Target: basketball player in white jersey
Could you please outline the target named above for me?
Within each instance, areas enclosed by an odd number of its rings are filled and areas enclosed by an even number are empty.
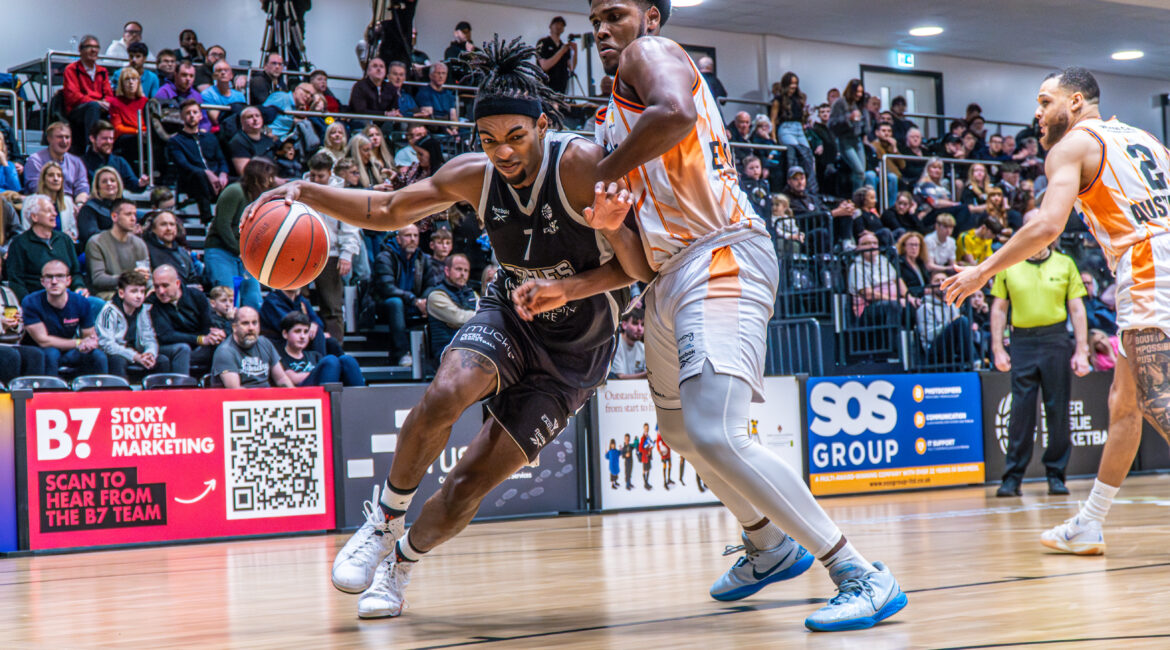
[[[610,152],[598,166],[598,176],[608,182],[626,181],[632,197],[641,237],[621,227],[620,220],[585,215],[611,242],[626,272],[641,279],[655,278],[645,300],[646,362],[661,435],[672,448],[693,463],[701,476],[744,526],[744,555],[710,590],[714,598],[731,601],[753,594],[768,583],[799,575],[820,557],[840,593],[805,621],[810,630],[827,631],[866,628],[904,608],[907,599],[888,570],[863,558],[818,505],[797,470],[747,435],[750,402],[762,400],[762,375],[767,323],[771,316],[778,280],[778,263],[765,226],[742,193],[717,104],[693,62],[678,44],[656,35],[670,13],[670,0],[592,0],[590,17],[606,73],[615,77],[611,102],[598,117],[598,140]]]
[[[948,301],[957,304],[984,286],[996,273],[1030,257],[1054,241],[1064,229],[1070,211],[1075,208],[1082,215],[1115,272],[1117,283],[1117,325],[1123,342],[1109,397],[1110,427],[1096,482],[1089,498],[1075,517],[1041,535],[1044,546],[1065,552],[1088,555],[1105,553],[1102,524],[1139,448],[1143,413],[1165,438],[1170,434],[1170,236],[1170,154],[1156,137],[1114,119],[1102,120],[1098,105],[1099,88],[1092,74],[1084,68],[1070,67],[1046,77],[1039,91],[1037,112],[1044,147],[1049,151],[1045,164],[1048,185],[1038,215],[1016,233],[1001,249],[978,266],[965,268],[944,283]]]

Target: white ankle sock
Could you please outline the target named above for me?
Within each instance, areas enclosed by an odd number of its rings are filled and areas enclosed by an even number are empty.
[[[834,583],[839,585],[843,581],[850,578],[860,578],[869,573],[877,570],[854,548],[850,542],[846,542],[843,547],[822,561]]]
[[[1113,501],[1120,488],[1107,485],[1099,480],[1095,480],[1094,486],[1087,500],[1080,510],[1079,517],[1083,520],[1096,521],[1103,524]]]
[[[379,503],[382,507],[384,513],[389,517],[393,514],[400,517],[397,513],[405,513],[409,507],[417,488],[405,492],[401,492],[391,486],[388,479],[382,487]]]
[[[399,559],[412,563],[420,560],[426,552],[420,551],[410,543],[410,530],[408,530],[404,536],[396,542],[396,552]]]
[[[759,550],[769,550],[774,548],[785,542],[787,538],[786,534],[782,531],[774,524],[770,522],[762,528],[754,530],[744,530],[747,539]]]

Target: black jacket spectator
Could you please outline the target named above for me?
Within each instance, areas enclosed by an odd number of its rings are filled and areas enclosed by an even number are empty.
[[[275,80],[263,72],[254,75],[249,81],[250,97],[250,101],[251,105],[259,106],[265,101],[272,92],[281,91],[287,92],[289,89],[283,75]]]
[[[194,267],[194,263],[189,250],[179,245],[177,241],[168,246],[154,232],[146,231],[141,235],[147,246],[150,255],[151,269],[156,268],[162,265],[169,265],[174,267],[178,273],[180,281],[186,285],[199,284],[200,279]]]
[[[79,244],[83,251],[90,238],[102,231],[111,229],[113,225],[111,214],[111,208],[113,201],[93,196],[85,203],[77,213],[76,217]]]
[[[102,167],[107,166],[113,167],[121,178],[126,191],[135,192],[142,192],[146,187],[138,184],[139,177],[125,158],[116,154],[104,155],[89,148],[82,158],[85,165],[91,182],[96,171]]]
[[[203,177],[206,169],[217,173],[228,173],[228,167],[218,143],[215,137],[207,133],[201,133],[194,135],[181,131],[174,134],[168,142],[167,149],[172,161],[186,174]]]
[[[356,82],[351,91],[349,103],[352,112],[370,115],[382,115],[389,111],[396,109],[398,105],[398,92],[393,85],[385,81],[378,87],[366,76]]]
[[[71,289],[75,291],[85,288],[83,272],[78,260],[73,243],[68,236],[60,231],[53,230],[48,241],[42,239],[30,228],[17,236],[10,242],[4,266],[10,287],[19,299],[23,299],[27,294],[43,289],[41,282],[42,266],[51,260],[60,260],[66,264],[72,277]]]
[[[271,159],[276,158],[275,152],[279,142],[274,138],[262,133],[258,140],[254,140],[241,129],[232,137],[228,145],[229,154],[232,159],[239,158],[253,158],[262,156]]]
[[[197,338],[209,333],[211,325],[211,311],[210,304],[203,292],[186,286],[176,304],[162,303],[154,294],[147,300],[152,306],[151,313],[159,345],[167,345],[177,343],[186,343],[194,349],[198,346]]]
[[[393,297],[398,297],[408,304],[422,297],[427,288],[427,280],[433,276],[431,269],[434,260],[428,255],[417,248],[412,258],[414,262],[414,273],[409,289],[404,289],[399,286],[399,279],[403,274],[406,264],[401,249],[393,238],[387,240],[382,250],[376,257],[373,272],[372,289],[376,298],[382,300]]]
[[[903,257],[899,257],[899,275],[905,285],[906,285],[908,294],[919,298],[923,297],[926,285],[929,281],[929,272],[923,267],[916,269]]]

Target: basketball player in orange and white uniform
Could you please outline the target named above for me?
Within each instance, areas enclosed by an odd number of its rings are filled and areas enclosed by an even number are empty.
[[[718,600],[734,600],[751,595],[769,583],[799,575],[820,557],[840,593],[805,621],[809,628],[824,631],[866,628],[904,608],[907,599],[890,573],[880,563],[870,564],[848,542],[812,496],[799,471],[747,435],[750,402],[763,401],[762,380],[767,323],[771,316],[778,282],[778,262],[762,217],[756,214],[741,190],[718,105],[692,60],[678,44],[656,35],[670,13],[669,0],[592,0],[591,20],[606,73],[615,77],[611,102],[597,120],[597,139],[609,152],[598,166],[598,178],[612,182],[608,194],[617,193],[620,180],[628,186],[640,234],[621,226],[621,214],[603,219],[591,211],[585,217],[609,239],[628,275],[652,281],[645,298],[646,362],[661,435],[674,450],[693,463],[704,480],[744,526],[744,555],[710,590]]]
[[[998,272],[1031,256],[1054,241],[1064,229],[1070,209],[1080,212],[1115,272],[1117,283],[1117,324],[1123,342],[1109,397],[1110,428],[1094,488],[1077,515],[1043,534],[1040,541],[1049,548],[1076,554],[1104,554],[1105,548],[1101,524],[1139,449],[1143,413],[1163,436],[1170,438],[1170,236],[1170,154],[1154,136],[1113,119],[1103,121],[1099,109],[1099,86],[1090,71],[1074,66],[1046,78],[1039,90],[1037,115],[1042,133],[1042,143],[1049,152],[1045,163],[1048,185],[1038,214],[993,255],[978,266],[966,268],[943,284],[949,301],[958,303],[984,286]]]

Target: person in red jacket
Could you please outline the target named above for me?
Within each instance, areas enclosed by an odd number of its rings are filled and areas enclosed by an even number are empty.
[[[638,451],[643,470],[644,487],[647,491],[653,489],[649,482],[649,478],[651,467],[652,456],[654,448],[654,444],[649,435],[649,424],[644,422],[642,435],[640,439]]]
[[[66,66],[64,70],[64,81],[63,94],[65,111],[74,134],[72,141],[72,151],[76,156],[84,153],[85,136],[96,122],[106,118],[113,94],[107,69],[96,63],[101,50],[97,36],[87,35],[82,38],[79,48],[80,59]]]
[[[672,469],[671,451],[670,447],[662,437],[660,433],[657,433],[656,442],[656,446],[661,459],[664,478],[664,486],[668,491],[670,486],[675,483],[670,477],[671,467]]]

